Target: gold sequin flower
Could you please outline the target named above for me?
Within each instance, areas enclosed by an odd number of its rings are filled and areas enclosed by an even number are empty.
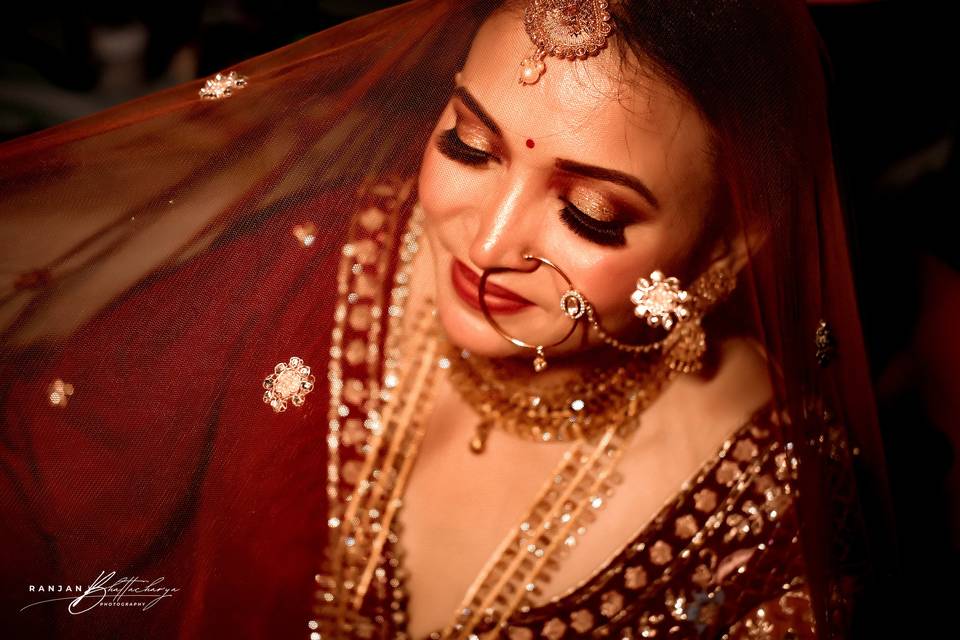
[[[61,379],[57,378],[47,386],[47,396],[50,405],[55,406],[64,407],[67,405],[69,397],[74,393],[74,385],[65,382]]]
[[[571,614],[571,627],[579,633],[583,634],[593,628],[594,622],[593,614],[588,609],[581,609]]]
[[[623,595],[616,591],[611,591],[609,592],[605,592],[601,597],[601,605],[600,610],[602,615],[609,618],[614,616],[622,610],[624,602],[624,598]]]
[[[629,589],[638,589],[646,586],[648,579],[645,569],[641,566],[636,566],[630,568],[625,571],[625,586]]]
[[[301,358],[294,356],[286,363],[281,362],[276,365],[273,373],[266,377],[263,382],[263,386],[266,390],[263,397],[264,402],[268,404],[278,413],[286,410],[288,401],[299,408],[304,402],[305,396],[313,390],[315,382],[315,376],[311,375],[309,367],[305,365]]]
[[[561,619],[555,617],[551,619],[545,624],[541,635],[549,640],[559,640],[565,634],[567,626]]]
[[[717,482],[723,485],[730,486],[740,473],[740,468],[738,464],[729,460],[724,460],[720,465],[716,472],[716,478]]]
[[[693,515],[688,514],[683,516],[682,516],[675,521],[675,534],[682,539],[686,539],[692,537],[698,530],[698,525],[696,519]]]
[[[533,640],[533,632],[528,629],[523,627],[511,626],[508,630],[508,636],[510,640]]]
[[[716,507],[717,499],[716,493],[709,489],[704,488],[695,494],[694,497],[695,504],[697,509],[703,512],[710,512]]]
[[[672,548],[669,544],[662,540],[658,540],[650,549],[650,557],[652,562],[657,565],[664,565],[672,559],[673,555]]]
[[[738,442],[734,449],[732,454],[734,459],[743,462],[750,461],[758,455],[758,447],[751,439],[745,439]]]

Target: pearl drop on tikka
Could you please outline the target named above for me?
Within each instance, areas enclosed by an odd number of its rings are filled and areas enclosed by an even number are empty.
[[[535,57],[530,58],[526,58],[520,63],[518,78],[518,83],[525,84],[532,84],[536,83],[545,71],[545,65],[543,61]]]

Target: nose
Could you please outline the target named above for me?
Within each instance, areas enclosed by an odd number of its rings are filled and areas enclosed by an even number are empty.
[[[542,214],[537,207],[537,201],[542,203],[544,199],[536,196],[536,186],[517,182],[504,192],[493,194],[476,209],[476,229],[469,247],[469,258],[481,270],[491,268],[504,268],[527,272],[535,270],[539,265],[539,261],[524,259],[525,254],[539,255],[538,240],[543,227]]]

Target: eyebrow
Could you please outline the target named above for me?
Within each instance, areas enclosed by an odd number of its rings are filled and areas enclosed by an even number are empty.
[[[627,173],[607,168],[586,164],[572,160],[557,158],[554,166],[564,172],[577,174],[585,177],[614,183],[634,190],[652,205],[655,209],[659,209],[660,204],[656,197],[643,181]],[[457,85],[452,93],[496,136],[503,137],[501,129],[490,115],[463,85]]]
[[[454,90],[454,95],[493,133],[498,137],[502,137],[502,132],[500,128],[493,119],[463,85],[457,85]]]

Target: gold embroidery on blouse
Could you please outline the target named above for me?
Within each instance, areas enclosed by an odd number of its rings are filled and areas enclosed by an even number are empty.
[[[692,514],[687,514],[677,519],[675,523],[675,535],[681,538],[686,539],[692,537],[699,529],[699,527],[696,519]]]
[[[697,548],[711,538],[712,532],[723,533],[724,515],[736,505],[747,502],[752,492],[753,481],[774,464],[773,456],[778,452],[779,443],[770,441],[765,451],[741,472],[730,492],[718,506],[716,494],[710,497],[714,510],[703,526],[690,540],[690,546],[675,554],[673,562],[663,567],[656,579],[645,584],[623,607],[615,619],[619,630],[623,620],[634,619],[638,633],[652,638],[658,629],[669,634],[679,632],[682,626],[658,627],[665,620],[675,620],[684,624],[716,624],[725,594],[724,589],[735,589],[747,572],[746,552],[735,563],[732,558],[725,560],[731,568],[721,587],[716,581],[712,570],[719,562],[711,548]],[[606,565],[590,580],[564,595],[572,603],[585,604],[590,594],[598,592],[605,582],[609,587],[615,584],[615,576],[622,570],[624,588],[631,589],[628,580],[635,586],[642,566],[628,566],[631,557],[628,553],[617,565]],[[671,615],[668,619],[649,608],[656,603],[650,597],[657,588],[675,583],[684,584],[671,576],[671,571],[682,568],[676,563],[691,557],[701,560],[689,576],[690,589],[701,589],[695,593],[683,588],[670,587],[660,602]],[[683,492],[690,491],[689,508],[694,509],[698,496],[702,501],[707,494],[700,495],[706,488],[694,491],[702,482],[709,481],[708,474],[715,474],[717,465],[702,471],[694,481],[683,484]],[[644,535],[653,536],[666,525],[665,516],[674,514],[671,510],[658,517],[644,529]],[[543,628],[533,623],[536,618],[519,616],[512,620],[519,629],[521,623],[527,623],[535,636]],[[566,602],[559,599],[546,606],[530,611],[527,616],[539,616],[541,612],[555,610]],[[609,634],[612,629],[604,623],[594,628],[590,635],[597,638]],[[643,552],[648,546],[641,540],[627,547],[635,553]],[[682,495],[667,505],[680,510],[685,501]],[[773,529],[756,532],[766,541]],[[769,546],[760,541],[755,550],[769,551]],[[741,504],[751,511],[760,513],[756,505]],[[640,609],[645,602],[647,611]]]
[[[625,584],[628,589],[639,589],[647,585],[648,578],[645,569],[641,566],[629,567],[625,572]]]
[[[376,231],[383,225],[386,215],[379,207],[370,207],[365,210],[359,215],[359,219],[362,225],[370,232]]]
[[[671,546],[667,543],[659,539],[650,549],[650,558],[653,563],[657,565],[661,565],[665,564],[671,560],[673,556]]]
[[[292,229],[291,233],[303,247],[309,247],[315,242],[317,230],[316,225],[312,222],[309,221],[302,224],[295,225]]]
[[[363,299],[365,307],[381,308],[384,293],[381,285],[391,251],[370,252],[371,241],[363,236],[377,230],[377,240],[385,247],[391,247],[399,216],[395,213],[380,220],[381,226],[374,225],[374,214],[368,214],[355,216],[343,245],[337,278],[337,304],[335,308],[328,368],[330,399],[328,418],[328,456],[327,475],[328,519],[331,540],[337,540],[345,503],[337,498],[342,494],[349,498],[354,485],[341,474],[342,446],[348,449],[342,453],[349,456],[363,453],[375,424],[361,406],[350,402],[378,396],[380,371],[374,366],[378,361],[377,345],[381,329],[380,316],[371,314],[365,317],[354,315],[353,310]],[[338,586],[332,576],[317,572],[314,610],[315,618],[308,622],[311,638],[318,637],[323,615],[335,598],[334,594]],[[361,202],[374,198],[390,198],[395,207],[403,203],[412,190],[413,178],[393,184],[363,184],[357,194]],[[345,394],[344,364],[353,367],[365,366],[365,393],[358,394],[355,389]],[[353,621],[353,631],[361,637],[379,626],[361,616]],[[385,566],[375,569],[378,596],[386,592],[388,576]],[[346,339],[348,346],[345,364],[343,346]],[[391,294],[396,297],[403,294],[395,287]],[[389,567],[395,559],[386,556],[386,563]],[[378,263],[371,263],[371,257],[379,258]],[[338,628],[337,635],[346,631]]]
[[[585,633],[593,627],[594,623],[594,616],[588,609],[581,609],[571,614],[571,628],[572,628],[579,633]]]
[[[808,588],[804,587],[786,592],[779,597],[760,604],[731,626],[728,632],[721,636],[722,640],[785,640],[791,638],[797,639],[817,637]]]
[[[563,637],[566,631],[566,624],[559,618],[555,617],[548,621],[544,627],[541,635],[549,640],[558,640]]]
[[[695,496],[696,508],[701,511],[706,512],[711,512],[715,509],[717,496],[713,490],[707,489],[703,489],[696,493]]]

